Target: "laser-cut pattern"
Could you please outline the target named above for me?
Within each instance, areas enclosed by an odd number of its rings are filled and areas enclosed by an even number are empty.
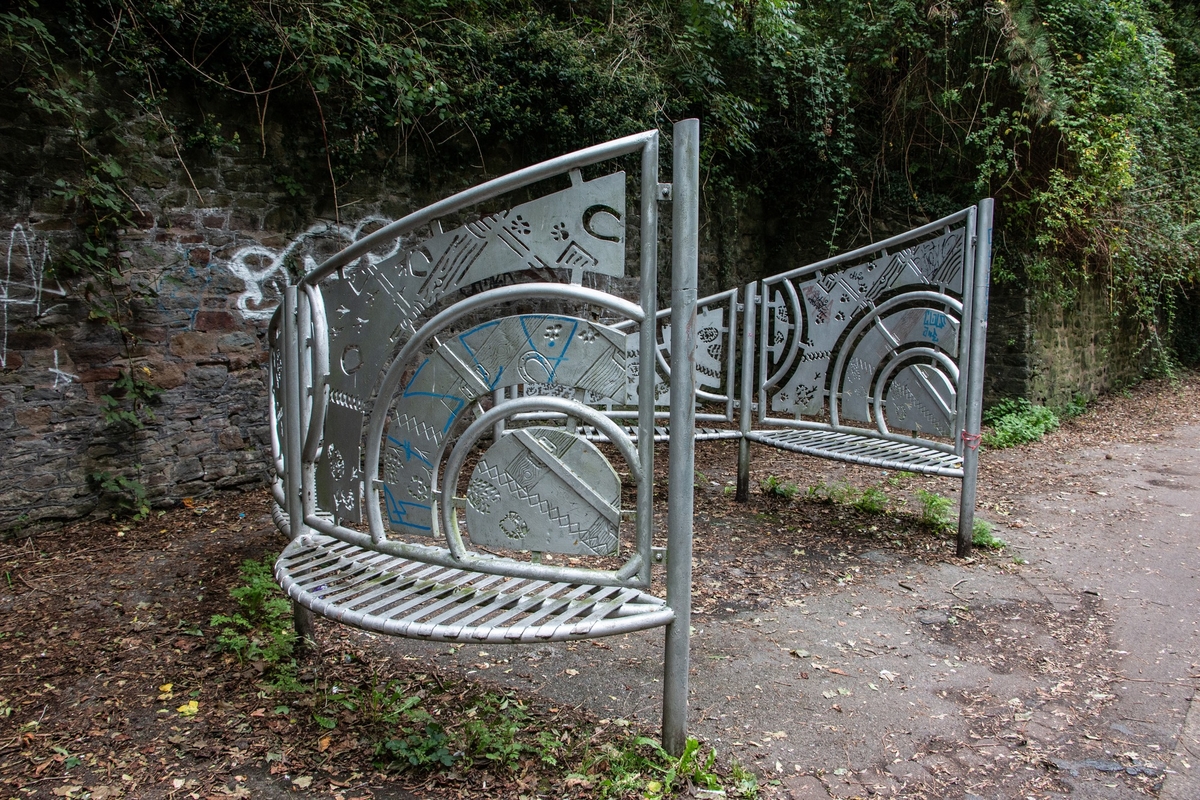
[[[429,309],[447,297],[530,270],[543,274],[562,269],[575,281],[587,272],[616,277],[624,275],[625,243],[625,173],[615,172],[590,181],[574,180],[570,187],[404,246],[394,255],[373,265],[364,261],[322,284],[332,365],[327,381],[332,396],[323,428],[326,440],[340,452],[348,465],[337,479],[326,453],[317,461],[317,498],[340,519],[361,522],[361,454],[363,427],[373,387],[387,358],[395,351],[396,342],[411,336]],[[544,372],[544,365],[529,364],[531,377]]]
[[[464,410],[498,390],[525,383],[544,386],[547,394],[558,388],[586,391],[625,403],[625,333],[572,317],[557,315],[514,315],[478,325],[452,338],[415,366],[413,374],[400,393],[384,449],[385,469],[384,492],[388,521],[393,530],[423,534],[432,531],[432,505],[413,497],[410,488],[414,480],[436,474],[430,456],[439,449]]]
[[[962,296],[968,251],[965,226],[948,227],[893,253],[878,252],[860,261],[831,264],[824,269],[806,268],[763,281],[759,354],[766,377],[761,383],[769,404],[762,412],[862,423],[882,431],[902,431],[948,438],[954,437],[957,423]]]

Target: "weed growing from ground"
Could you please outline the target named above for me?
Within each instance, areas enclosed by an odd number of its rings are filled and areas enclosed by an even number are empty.
[[[987,520],[976,518],[973,524],[973,535],[972,542],[975,546],[993,550],[999,550],[1004,548],[1007,543],[994,535],[992,526]]]
[[[769,496],[780,497],[789,500],[793,499],[799,492],[799,488],[797,484],[793,482],[784,480],[774,475],[769,475],[760,483],[760,487],[763,493]]]
[[[217,614],[211,618],[210,625],[219,629],[215,646],[217,650],[233,654],[240,663],[259,662],[264,666],[264,674],[276,689],[298,689],[296,678],[297,668],[293,657],[297,638],[293,625],[291,604],[275,583],[272,571],[274,558],[269,554],[262,561],[246,560],[239,569],[244,582],[230,590],[229,594],[237,602],[239,610],[230,615]]]
[[[214,648],[236,657],[239,662],[263,665],[270,691],[289,696],[275,713],[290,713],[291,708],[304,707],[318,731],[352,730],[359,741],[372,749],[377,769],[430,772],[477,767],[516,776],[538,763],[538,784],[548,791],[564,787],[588,790],[588,796],[607,798],[634,796],[664,799],[694,786],[732,797],[757,798],[757,776],[735,762],[726,770],[717,771],[715,750],[704,751],[697,739],[689,739],[681,758],[670,757],[656,740],[636,734],[625,720],[614,720],[615,732],[602,736],[606,719],[593,731],[543,722],[515,693],[481,691],[427,674],[383,681],[374,675],[352,686],[319,677],[302,679],[293,654],[296,642],[290,603],[273,580],[271,555],[261,561],[246,560],[240,568],[242,582],[229,591],[238,608],[233,613],[213,615],[211,623],[218,631]]]
[[[885,511],[889,503],[889,499],[885,492],[875,487],[867,487],[862,492],[853,502],[854,507],[862,512],[872,514],[879,514]]]
[[[989,447],[1000,449],[1039,440],[1047,433],[1056,429],[1060,424],[1058,416],[1049,408],[1035,405],[1023,398],[1002,400],[983,414],[983,422],[992,428],[983,434],[983,443]]]
[[[952,529],[953,523],[950,513],[953,503],[951,499],[938,494],[918,488],[915,493],[920,505],[919,521],[924,526],[938,533],[944,533]]]

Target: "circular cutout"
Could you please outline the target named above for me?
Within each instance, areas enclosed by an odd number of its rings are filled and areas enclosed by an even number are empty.
[[[357,371],[362,365],[362,360],[358,345],[353,344],[347,346],[343,351],[340,361],[343,372],[348,376]]]

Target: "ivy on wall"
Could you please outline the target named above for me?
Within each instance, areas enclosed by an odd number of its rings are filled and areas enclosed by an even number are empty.
[[[270,149],[269,122],[318,145],[315,155],[276,171],[278,185],[294,194],[321,193],[332,216],[339,216],[356,177],[382,170],[441,172],[502,154],[522,163],[690,115],[701,116],[709,234],[737,243],[739,214],[751,200],[765,200],[781,225],[765,256],[802,246],[810,256],[916,225],[990,194],[999,198],[996,279],[1026,282],[1062,302],[1087,280],[1104,283],[1115,311],[1140,321],[1148,345],[1167,366],[1173,311],[1195,289],[1198,271],[1196,213],[1200,150],[1200,21],[1183,0],[856,0],[818,4],[769,0],[59,0],[0,14],[0,52],[6,86],[25,93],[32,105],[60,117],[88,91],[106,91],[187,164],[190,153],[227,147]],[[80,129],[88,148],[62,177],[73,188],[101,179],[120,189],[131,158],[94,135],[105,126],[92,114]],[[729,275],[750,279],[732,246],[719,249]],[[256,119],[257,128],[232,130],[228,118]]]

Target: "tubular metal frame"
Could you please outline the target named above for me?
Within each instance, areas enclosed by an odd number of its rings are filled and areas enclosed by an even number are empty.
[[[663,744],[674,754],[682,753],[686,737],[690,583],[692,469],[679,470],[690,461],[695,412],[690,381],[695,363],[699,123],[689,119],[674,126],[674,184],[658,183],[658,131],[649,131],[553,159],[469,189],[398,220],[337,253],[284,292],[284,301],[270,323],[270,406],[276,525],[292,540],[276,563],[276,577],[296,604],[347,624],[399,636],[458,641],[541,641],[599,637],[666,625]],[[441,218],[555,176],[571,175],[573,191],[583,185],[579,170],[631,153],[641,153],[640,257],[641,291],[639,304],[579,284],[587,264],[571,267],[572,283],[527,283],[482,291],[442,309],[414,329],[389,333],[396,349],[364,405],[362,476],[357,485],[366,514],[366,531],[344,524],[337,509],[318,500],[318,464],[331,445],[326,425],[331,409],[331,328],[323,280],[347,280],[344,271],[377,249],[430,224],[439,235]],[[412,450],[430,465],[432,542],[403,541],[390,534],[383,518],[384,446],[394,402],[403,406],[416,358],[431,349],[452,364],[455,355],[438,336],[466,319],[532,297],[601,309],[625,321],[623,329],[637,336],[639,385],[635,434],[576,398],[530,397],[504,402],[485,412],[477,405],[478,418],[453,440],[431,433],[431,451]],[[472,551],[458,530],[461,498],[453,497],[469,445],[491,430],[499,441],[506,420],[549,416],[577,420],[616,446],[636,487],[634,545],[622,567],[595,570]],[[667,599],[649,595],[653,555],[654,381],[656,363],[680,377],[667,421],[674,432],[668,512],[668,547],[681,556],[667,560]],[[677,315],[671,335],[669,363],[660,352],[657,305],[658,205],[673,195],[672,296]],[[584,214],[584,230],[595,207],[621,221],[624,210],[592,205]],[[346,351],[339,354],[341,370],[347,368]],[[482,396],[462,395],[476,404]],[[595,232],[598,239],[621,241]]]

